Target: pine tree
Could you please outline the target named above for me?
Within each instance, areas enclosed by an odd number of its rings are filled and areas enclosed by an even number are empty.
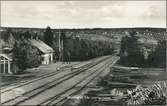
[[[53,34],[52,30],[49,26],[45,29],[47,30],[44,32],[44,42],[50,46],[54,45],[53,44]]]
[[[126,36],[122,38],[121,45],[120,56],[121,54],[121,62],[123,65],[134,66],[143,66],[145,62],[143,53],[141,52],[140,47],[138,40],[139,38],[134,31],[133,31],[129,33],[129,36]]]

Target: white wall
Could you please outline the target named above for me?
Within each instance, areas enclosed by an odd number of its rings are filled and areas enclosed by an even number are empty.
[[[42,64],[48,64],[52,63],[53,59],[53,53],[50,53],[42,55],[42,56],[43,57]]]

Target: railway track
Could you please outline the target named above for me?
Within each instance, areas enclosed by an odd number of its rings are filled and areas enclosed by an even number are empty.
[[[20,84],[21,83],[25,83],[29,81],[29,79],[23,81],[22,80],[9,83],[5,84],[1,84],[1,90],[7,88],[7,87],[15,85],[19,83]],[[70,65],[68,65],[66,66],[60,67],[60,69],[61,71],[65,69],[70,68]],[[42,73],[39,77],[38,75],[38,78],[46,76],[46,73],[45,73],[43,75]],[[47,75],[53,74],[57,72],[50,72],[52,73],[48,73]],[[80,65],[82,63],[75,63],[77,64],[72,64],[75,65]],[[44,68],[46,70],[47,72],[48,68]],[[54,69],[55,71],[57,70],[55,69]],[[38,70],[39,70],[39,69],[38,68]],[[36,79],[36,78],[35,77],[35,79]],[[42,69],[43,69],[43,68],[42,68]]]
[[[40,76],[39,77],[32,80],[27,81],[23,82],[19,81],[21,83],[16,86],[16,83],[9,84],[5,86],[2,86],[1,89],[1,93],[3,93],[13,89],[19,87],[29,84],[42,79],[53,76],[60,73],[64,71],[66,71],[72,67],[68,66],[68,67],[67,66],[61,67],[60,67],[59,71],[56,71],[56,68],[55,71],[56,72],[47,73],[49,74],[44,74]],[[99,58],[94,58],[96,59],[92,59],[91,61],[86,62],[86,64],[78,63],[73,65],[75,66],[79,65],[81,67],[77,67],[79,68],[77,69],[85,67],[91,63],[95,61],[97,61],[95,60]]]
[[[118,57],[116,60],[112,61],[110,60],[106,62],[106,64],[99,68],[98,68],[94,70],[98,70],[99,71],[95,71],[91,73],[86,77],[81,80],[82,81],[77,83],[66,91],[63,92],[59,95],[55,95],[57,96],[53,97],[50,99],[40,104],[41,105],[53,105],[60,106],[65,103],[68,99],[68,97],[72,97],[72,95],[74,95],[79,92],[83,89],[95,78],[100,74],[101,74],[106,67],[109,67],[113,65],[118,59]]]
[[[53,86],[53,88],[48,89],[40,94],[40,95],[34,97],[30,97],[27,101],[23,101],[16,104],[15,105],[41,105],[48,101],[49,100],[55,97],[56,96],[58,96],[65,92],[69,91],[70,90],[77,84],[78,84],[85,79],[89,77],[89,75],[94,75],[95,72],[103,66],[104,66],[104,64],[108,63],[111,58],[110,59],[106,59],[109,61],[104,61],[94,67],[91,68],[87,70],[82,71],[82,73],[77,74],[79,75],[74,75],[73,77],[68,79],[68,80],[61,82],[62,83],[55,86]]]
[[[33,82],[32,81],[28,83],[22,84],[13,88],[11,88],[5,91],[3,91],[1,95],[2,99],[2,104],[7,105],[5,104],[10,105],[17,104],[37,95],[47,90],[48,89],[50,89],[55,86],[63,82],[64,81],[69,79],[79,74],[85,70],[89,69],[90,68],[107,59],[109,57],[104,57],[106,58],[96,60],[98,62],[91,62],[91,64],[87,64],[77,69],[72,71],[73,72],[69,71],[68,70],[68,74],[67,71],[63,71],[60,74],[64,72],[64,73],[66,72],[66,74],[65,75],[61,74],[63,75],[58,75],[58,73],[55,75],[57,75],[56,80],[54,75],[52,76],[54,76],[52,79],[50,75],[49,78],[51,78],[48,83],[43,84],[41,80],[39,79],[34,81],[38,81],[36,82],[41,83],[39,86],[36,86],[35,85],[37,84],[33,81]],[[29,87],[31,83],[31,85],[32,86],[30,87],[35,86],[34,88],[29,89],[25,91],[26,92],[22,94],[21,99],[20,96],[12,97],[14,96],[8,94],[12,94],[13,89],[22,88],[20,87],[24,88],[23,87],[25,88],[28,87],[29,84]],[[3,98],[7,93],[8,95],[8,97],[7,98]],[[60,76],[62,77],[57,77]],[[22,98],[25,97],[27,98]],[[40,80],[41,82],[39,82]],[[33,85],[32,84],[33,83],[34,83]]]

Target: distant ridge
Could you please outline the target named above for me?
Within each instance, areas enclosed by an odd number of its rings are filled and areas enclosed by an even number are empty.
[[[90,30],[88,29],[93,30],[91,29],[95,30],[106,29],[110,30],[111,29],[167,29],[167,28],[153,27],[122,27],[108,28],[97,28],[99,27],[95,28],[97,27],[93,28],[54,28],[50,27],[53,29],[62,29],[66,30],[70,29],[74,30],[74,29],[78,30],[76,29],[81,30]],[[0,28],[6,28],[19,29],[46,29],[46,28],[32,27],[5,27],[1,26]]]

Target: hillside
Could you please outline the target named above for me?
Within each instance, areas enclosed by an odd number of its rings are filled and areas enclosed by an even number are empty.
[[[65,32],[67,36],[75,37],[79,37],[84,39],[99,40],[109,40],[107,39],[119,40],[120,42],[120,38],[125,35],[127,31],[133,30],[135,31],[143,37],[147,39],[154,39],[158,40],[165,39],[166,33],[166,29],[164,28],[96,28],[90,29],[86,28],[88,29],[53,29],[53,32],[55,36],[58,36],[59,32],[61,31]],[[44,33],[45,29],[39,28],[23,28],[5,27],[1,27],[0,29],[1,33],[2,31],[6,31],[7,29],[11,29],[12,32],[24,32],[29,31],[31,33],[37,33],[39,35],[43,36],[43,31]]]

